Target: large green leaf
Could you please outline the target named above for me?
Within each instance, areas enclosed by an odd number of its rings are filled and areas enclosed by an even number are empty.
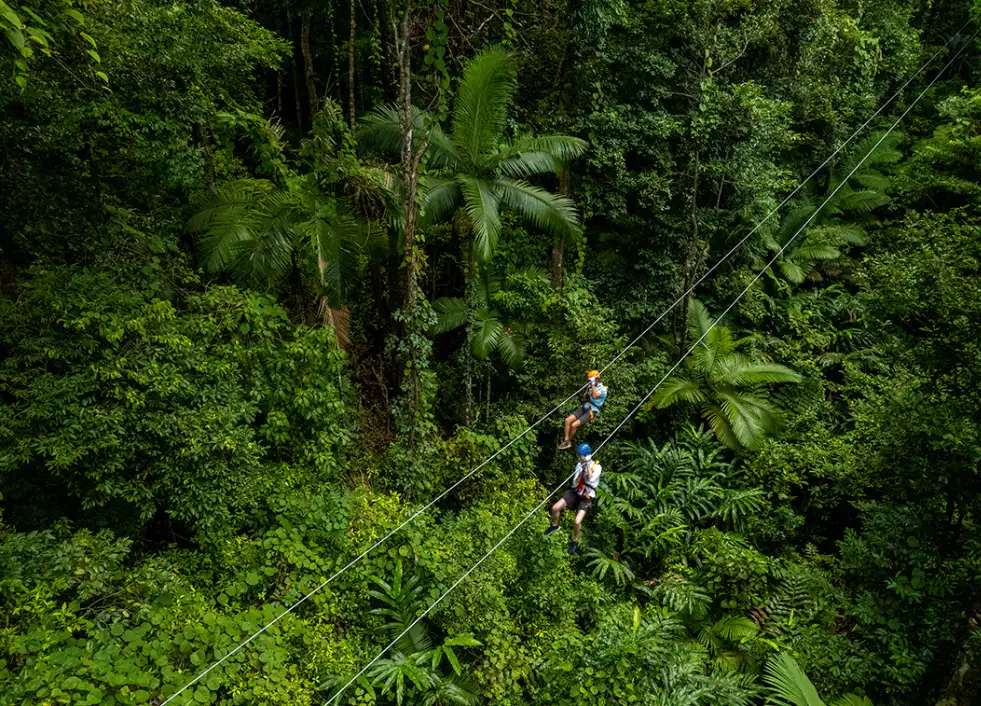
[[[450,214],[462,200],[462,194],[459,183],[455,180],[429,176],[424,183],[422,196],[423,212],[420,222],[422,226],[438,222]]]
[[[457,297],[443,297],[433,302],[433,309],[436,315],[436,323],[432,330],[437,333],[443,333],[464,325],[467,321],[468,311],[466,299]]]
[[[504,325],[495,312],[479,312],[475,317],[473,336],[471,342],[473,353],[479,359],[483,360],[488,358],[493,351],[497,349],[499,339],[504,335]]]
[[[561,239],[570,246],[577,245],[582,237],[578,214],[572,201],[568,197],[555,195],[541,188],[533,186],[524,181],[502,177],[495,182],[501,194],[501,201],[509,208],[532,224]]]
[[[458,174],[456,180],[463,198],[463,205],[469,217],[474,238],[474,251],[478,261],[488,262],[497,246],[501,225],[499,211],[499,197],[494,184],[466,174]]]
[[[496,47],[483,50],[467,65],[455,99],[452,123],[452,138],[458,149],[472,166],[480,165],[484,158],[496,149],[504,129],[507,113],[516,84],[516,71],[513,57],[503,48]]]
[[[791,655],[785,652],[781,652],[769,659],[764,669],[763,680],[771,691],[770,702],[783,706],[826,706],[819,696],[813,685],[797,664]]]
[[[697,382],[679,377],[671,377],[659,387],[654,396],[654,402],[657,407],[667,407],[679,402],[699,403],[705,400],[705,395]]]

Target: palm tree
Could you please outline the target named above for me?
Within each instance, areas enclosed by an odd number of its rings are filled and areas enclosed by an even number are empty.
[[[309,170],[300,176],[287,167],[283,155],[282,128],[272,124],[265,125],[261,137],[253,147],[270,178],[237,179],[212,188],[199,203],[199,212],[188,221],[189,228],[200,235],[200,258],[207,272],[228,274],[236,280],[258,288],[274,287],[285,280],[297,310],[305,320],[306,307],[302,281],[311,274],[319,285],[320,310],[326,322],[338,329],[338,340],[345,338],[346,308],[351,286],[360,275],[365,254],[375,255],[389,249],[381,238],[382,227],[371,227],[374,221],[395,219],[395,186],[383,171],[359,163],[351,135],[335,106],[328,101],[316,117],[310,136],[302,142],[300,156]]]
[[[447,638],[434,648],[432,638],[423,622],[412,624],[425,608],[425,589],[420,584],[418,576],[404,577],[402,561],[397,560],[391,583],[375,576],[370,578],[380,590],[370,590],[369,594],[383,605],[370,612],[385,619],[383,630],[392,637],[400,636],[387,657],[376,662],[357,683],[374,697],[376,688],[400,706],[404,703],[421,704],[428,706],[472,706],[479,702],[478,689],[464,674],[456,649],[481,646],[470,634],[460,634]],[[323,688],[341,687],[348,682],[347,678],[336,676],[324,683]],[[449,666],[449,675],[442,669],[444,662]]]
[[[470,423],[473,404],[472,375],[471,359],[486,362],[486,403],[489,416],[492,366],[488,363],[492,354],[496,354],[507,368],[514,369],[520,365],[524,352],[524,333],[529,327],[526,323],[515,320],[499,307],[499,300],[508,294],[505,281],[497,268],[488,263],[477,266],[478,274],[469,290],[469,299],[461,297],[442,297],[432,305],[437,318],[433,330],[437,333],[443,333],[461,327],[466,327],[468,341],[464,363],[465,373],[464,419],[466,424]],[[510,282],[516,279],[547,281],[544,272],[537,268],[528,268],[507,275]]]
[[[498,270],[491,265],[480,266],[474,289],[475,296],[472,304],[473,334],[470,342],[472,354],[479,360],[486,360],[495,352],[507,367],[514,368],[519,364],[523,356],[523,333],[527,325],[511,318],[499,306],[500,297],[507,294],[507,283]],[[432,304],[437,317],[434,332],[443,333],[466,325],[471,314],[471,307],[463,297],[442,297]],[[543,270],[534,267],[508,274],[508,280],[520,279],[546,281]]]
[[[560,174],[565,164],[584,153],[587,143],[577,138],[559,135],[511,140],[503,136],[516,84],[516,70],[513,57],[502,48],[491,48],[480,53],[467,66],[454,102],[451,131],[448,135],[442,132],[433,119],[422,111],[415,110],[415,135],[428,135],[428,165],[438,173],[427,177],[423,190],[423,224],[436,222],[455,213],[454,224],[471,238],[471,254],[480,262],[487,262],[493,254],[500,236],[502,207],[511,210],[527,222],[570,244],[578,244],[582,234],[574,204],[568,197],[555,195],[526,181],[529,177],[549,173]],[[363,119],[358,142],[394,154],[402,147],[402,135],[395,107],[378,107]]]
[[[777,261],[777,268],[782,276],[795,285],[810,279],[821,279],[817,269],[818,262],[834,260],[841,256],[841,248],[847,245],[865,245],[866,232],[861,223],[876,209],[891,201],[885,192],[891,180],[877,168],[898,161],[902,155],[895,147],[903,138],[903,134],[892,132],[882,139],[884,133],[874,133],[857,143],[845,159],[832,171],[824,195],[809,195],[784,218],[776,232],[764,235],[763,244],[771,256],[757,256],[755,265],[759,268],[795,235],[814,214],[819,204],[830,196],[829,201]],[[847,177],[866,155],[866,159],[851,177]],[[771,270],[767,273],[774,278],[776,274]]]
[[[201,203],[201,209],[189,222],[189,227],[201,235],[200,246],[201,261],[206,270],[213,273],[227,273],[240,282],[256,287],[267,288],[287,279],[297,310],[305,315],[301,280],[304,271],[314,271],[320,285],[324,315],[331,320],[346,307],[350,287],[360,271],[361,254],[368,245],[370,232],[341,200],[319,192],[314,177],[307,176],[290,176],[282,187],[264,179],[245,179],[233,181],[213,189]]]
[[[583,234],[572,200],[531,184],[525,179],[550,173],[561,176],[568,162],[583,154],[587,143],[577,138],[560,135],[511,139],[504,136],[508,113],[516,85],[516,68],[513,56],[501,48],[490,48],[480,53],[467,66],[454,101],[450,134],[443,133],[434,117],[413,108],[413,140],[426,145],[428,165],[435,173],[426,177],[422,190],[421,227],[451,217],[455,229],[467,236],[466,273],[467,330],[464,366],[465,384],[464,424],[470,424],[473,404],[471,347],[474,331],[473,313],[479,304],[475,286],[479,265],[489,263],[500,237],[502,208],[509,210],[531,225],[572,246],[579,243]],[[403,148],[403,131],[396,107],[384,106],[375,109],[362,121],[358,142],[393,155]]]
[[[782,651],[768,661],[764,671],[763,678],[771,693],[768,703],[773,703],[779,706],[873,706],[869,698],[851,694],[844,695],[827,704],[819,696],[814,686],[790,654]]]
[[[729,329],[723,326],[712,327],[713,320],[702,302],[691,300],[688,314],[688,336],[699,342],[685,363],[685,373],[669,378],[655,393],[653,405],[662,408],[681,402],[687,402],[697,407],[720,441],[733,450],[757,449],[767,434],[774,433],[778,427],[778,410],[765,396],[765,385],[771,383],[800,382],[803,378],[797,373],[782,365],[752,360],[738,350],[748,339],[734,340]]]

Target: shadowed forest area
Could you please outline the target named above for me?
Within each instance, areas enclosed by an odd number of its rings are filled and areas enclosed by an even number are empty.
[[[610,706],[971,706],[981,698],[981,0],[341,0],[0,0],[0,706],[155,704]],[[567,491],[582,441],[603,470],[577,546],[570,512],[550,536],[548,507]],[[599,370],[609,397],[563,450],[564,420],[578,407],[590,370]]]

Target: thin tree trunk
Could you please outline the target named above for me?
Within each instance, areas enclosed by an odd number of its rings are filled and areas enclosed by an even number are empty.
[[[291,263],[290,284],[294,301],[294,307],[300,322],[305,325],[308,323],[305,297],[303,290],[302,278],[297,261],[295,251],[291,256]]]
[[[405,301],[408,314],[414,309],[416,302],[416,284],[418,264],[418,255],[415,248],[415,237],[418,213],[417,195],[420,163],[428,146],[428,135],[418,145],[414,145],[414,131],[411,92],[411,84],[412,78],[410,48],[410,4],[407,4],[401,24],[401,37],[398,28],[395,28],[395,43],[397,51],[399,74],[399,97],[398,106],[403,139],[401,163],[405,188],[405,195],[403,204],[406,277],[405,281],[406,293]]]
[[[951,676],[936,706],[974,706],[981,702],[981,650],[974,646],[972,637],[981,627],[981,596],[974,600],[969,612],[961,642],[963,646],[956,669]]]
[[[277,70],[276,75],[276,114],[279,119],[282,120],[282,115],[283,103],[282,99],[283,85],[283,70]]]
[[[469,342],[472,336],[472,326],[468,323],[466,329],[466,341],[463,348],[464,364],[464,379],[465,391],[463,417],[464,419],[464,425],[468,427],[472,425],[473,419],[474,396],[473,393],[473,357]]]
[[[690,295],[689,290],[694,282],[699,249],[699,226],[697,208],[699,181],[700,159],[699,153],[697,150],[694,157],[690,211],[691,235],[686,250],[684,276],[682,287],[683,298],[679,312],[678,337],[680,351],[684,353],[687,349],[687,323]]]
[[[564,285],[564,242],[561,237],[555,236],[553,242],[551,256],[551,279],[553,287],[560,290]],[[570,176],[571,165],[565,165],[559,175],[559,194],[563,196],[568,196],[570,191]]]
[[[304,61],[304,69],[307,95],[309,107],[311,125],[317,114],[319,103],[316,92],[315,78],[310,40],[310,34],[312,15],[312,9],[306,8],[301,15],[301,49]]]
[[[465,297],[467,308],[467,322],[465,328],[465,340],[463,354],[465,391],[463,416],[465,426],[470,426],[473,421],[474,398],[473,391],[474,358],[472,352],[473,329],[476,293],[477,266],[469,235],[463,237],[463,240],[466,290]]]
[[[292,80],[294,95],[297,126],[299,132],[304,133],[303,127],[304,123],[300,87],[300,75],[296,52],[292,51]],[[293,22],[292,13],[288,10],[288,22],[290,39],[292,44],[294,35],[293,32]]]
[[[398,110],[402,137],[401,160],[404,188],[403,213],[404,217],[405,277],[405,300],[404,313],[407,324],[405,333],[410,337],[416,324],[413,314],[417,304],[419,257],[415,242],[418,212],[417,200],[420,164],[428,146],[428,135],[424,135],[419,144],[415,144],[411,91],[412,74],[411,65],[411,28],[410,17],[411,4],[407,2],[401,23],[401,29],[397,26],[393,27],[399,77]],[[411,372],[411,388],[410,397],[413,418],[418,418],[422,405],[421,389],[418,366],[413,364]],[[410,444],[415,443],[416,424],[410,426]]]
[[[357,0],[350,0],[350,26],[348,56],[349,104],[349,121],[352,131],[356,126],[355,82],[355,64],[356,54],[355,50],[356,34],[356,4]]]

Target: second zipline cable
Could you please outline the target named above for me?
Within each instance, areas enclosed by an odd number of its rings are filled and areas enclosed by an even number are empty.
[[[971,40],[968,40],[885,132],[849,173],[824,200],[810,216],[734,299],[668,371],[597,447],[593,453],[598,452],[633,416],[735,306],[805,229],[824,207],[848,181],[937,81],[947,68],[951,66]],[[360,677],[467,578],[522,526],[538,512],[560,488],[572,479],[574,473],[568,476],[512,528],[450,587],[431,604],[406,628],[353,677],[344,684],[323,706],[331,706],[349,686]],[[971,37],[977,36],[977,31]]]

